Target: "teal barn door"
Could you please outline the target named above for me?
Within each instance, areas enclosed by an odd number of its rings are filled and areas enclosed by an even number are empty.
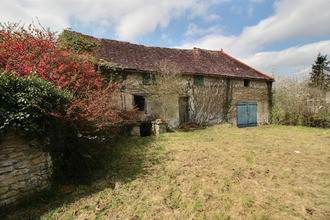
[[[257,126],[257,103],[255,102],[246,102],[242,103],[237,103],[237,126],[240,127],[246,127]]]

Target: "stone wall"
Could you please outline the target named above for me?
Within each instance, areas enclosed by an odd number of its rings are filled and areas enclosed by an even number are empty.
[[[232,114],[233,118],[233,123],[237,124],[236,123],[236,103],[241,102],[257,102],[257,120],[258,124],[261,124],[268,123],[269,119],[268,89],[266,81],[256,80],[250,80],[250,84],[248,87],[244,87],[244,81],[242,78],[240,81],[238,78],[234,84],[233,95],[233,102],[234,106]]]
[[[29,147],[27,142],[13,132],[9,132],[0,143],[0,206],[6,204],[12,203],[22,197],[32,193],[37,190],[43,189],[49,185],[48,179],[51,174],[51,167],[52,165],[51,158],[48,154],[34,148]]]
[[[191,120],[200,124],[218,124],[223,122],[223,107],[226,97],[227,79],[223,77],[204,76],[204,85],[200,86],[193,85],[193,75],[184,75],[182,78],[182,83],[186,85],[186,94],[179,94],[183,97],[189,97],[189,101],[190,105],[189,110],[189,115]],[[230,123],[237,124],[236,104],[240,102],[257,102],[257,120],[258,124],[268,123],[269,114],[268,97],[268,89],[266,80],[250,80],[249,86],[244,86],[244,79],[235,79],[231,78],[230,82],[232,86],[232,101],[228,116]],[[147,103],[145,112],[142,112],[142,121],[149,121],[153,119],[152,115],[153,103],[148,101],[148,95],[143,93],[142,77],[142,73],[129,73],[123,84],[125,85],[128,92],[124,101],[126,107],[131,108],[133,107],[133,102],[132,98],[134,94],[140,95],[144,95]],[[176,116],[167,121],[170,128],[171,127],[176,127],[179,123],[179,107],[177,104],[176,109]]]

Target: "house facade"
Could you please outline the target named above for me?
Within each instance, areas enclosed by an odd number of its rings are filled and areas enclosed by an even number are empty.
[[[103,39],[96,39],[99,46],[96,53],[100,60],[120,66],[123,77],[123,91],[122,99],[124,107],[129,108],[137,107],[140,111],[142,115],[141,122],[148,122],[160,118],[168,122],[169,127],[176,127],[181,124],[188,122],[194,122],[200,124],[216,124],[224,122],[229,122],[235,124],[240,127],[253,126],[260,124],[268,123],[273,78],[260,72],[225,53],[222,49],[218,51],[206,50],[197,48],[191,49],[181,49],[143,46],[126,42]],[[169,100],[165,106],[172,113],[165,116],[167,118],[161,118],[157,110],[161,105],[160,103],[161,97],[157,99],[153,98],[148,89],[150,85],[150,80],[154,80],[157,86],[157,74],[155,74],[159,69],[159,64],[164,60],[180,69],[180,73],[179,84],[183,89]],[[169,91],[164,90],[164,94]]]

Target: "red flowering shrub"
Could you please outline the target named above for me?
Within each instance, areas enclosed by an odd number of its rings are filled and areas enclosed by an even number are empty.
[[[130,110],[125,109],[122,105],[122,102],[118,100],[120,100],[120,95],[119,90],[120,84],[114,82],[103,88],[99,88],[91,90],[82,97],[72,102],[71,106],[67,110],[67,114],[70,118],[71,121],[77,121],[80,123],[74,125],[78,131],[82,133],[89,134],[101,131],[105,132],[111,135],[116,135],[118,131],[118,127],[126,125],[136,121],[138,115],[138,111],[136,109]]]
[[[22,27],[17,24],[9,24],[5,25],[1,24],[0,37],[0,68],[7,72],[12,72],[17,77],[21,76],[25,77],[32,72],[36,72],[46,80],[51,82],[60,88],[66,88],[75,94],[79,94],[86,91],[86,85],[90,88],[97,88],[101,86],[101,79],[98,74],[94,71],[93,58],[87,55],[82,55],[69,48],[57,47],[56,38],[55,33],[48,31],[42,31],[32,27],[31,25],[27,28]]]
[[[25,77],[33,72],[55,85],[57,88],[67,90],[73,95],[74,99],[65,111],[67,115],[57,115],[57,117],[70,122],[82,134],[87,134],[104,129],[113,132],[117,130],[112,128],[127,124],[135,120],[138,113],[134,110],[128,111],[122,108],[119,97],[120,95],[119,91],[120,85],[116,83],[111,83],[105,87],[102,82],[100,74],[94,70],[95,58],[88,54],[79,52],[69,47],[59,46],[56,41],[56,35],[48,30],[40,30],[30,25],[26,28],[16,24],[0,24],[0,72],[11,72],[14,77]]]
[[[1,107],[0,128],[0,136],[7,129],[21,130],[23,135],[30,136],[31,135],[38,139],[44,149],[50,152],[53,160],[53,170],[54,180],[66,184],[75,180],[82,180],[86,181],[96,163],[94,152],[98,152],[98,146],[107,139],[117,135],[128,124],[132,123],[137,117],[137,111],[123,108],[120,97],[121,93],[119,83],[111,82],[106,84],[100,74],[95,69],[96,59],[82,50],[77,50],[73,47],[56,42],[56,34],[47,30],[39,30],[31,26],[26,28],[16,24],[0,24],[0,73],[1,77],[0,98],[4,103],[0,102]],[[30,81],[36,83],[31,85]],[[66,94],[62,98],[61,94]]]

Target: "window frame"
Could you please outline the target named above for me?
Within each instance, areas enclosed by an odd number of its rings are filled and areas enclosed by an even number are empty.
[[[243,85],[245,86],[243,87],[250,87],[251,83],[250,79],[244,79]]]
[[[156,76],[154,74],[150,73],[143,73],[142,76],[142,84],[145,85],[155,84],[156,82]]]
[[[204,76],[198,75],[194,75],[194,85],[199,86],[203,86],[204,84]]]
[[[145,96],[138,94],[133,94],[133,107],[135,107],[141,112],[146,112],[147,107],[146,103],[146,99]],[[140,101],[137,100],[139,99]],[[144,103],[139,103],[142,102]]]

